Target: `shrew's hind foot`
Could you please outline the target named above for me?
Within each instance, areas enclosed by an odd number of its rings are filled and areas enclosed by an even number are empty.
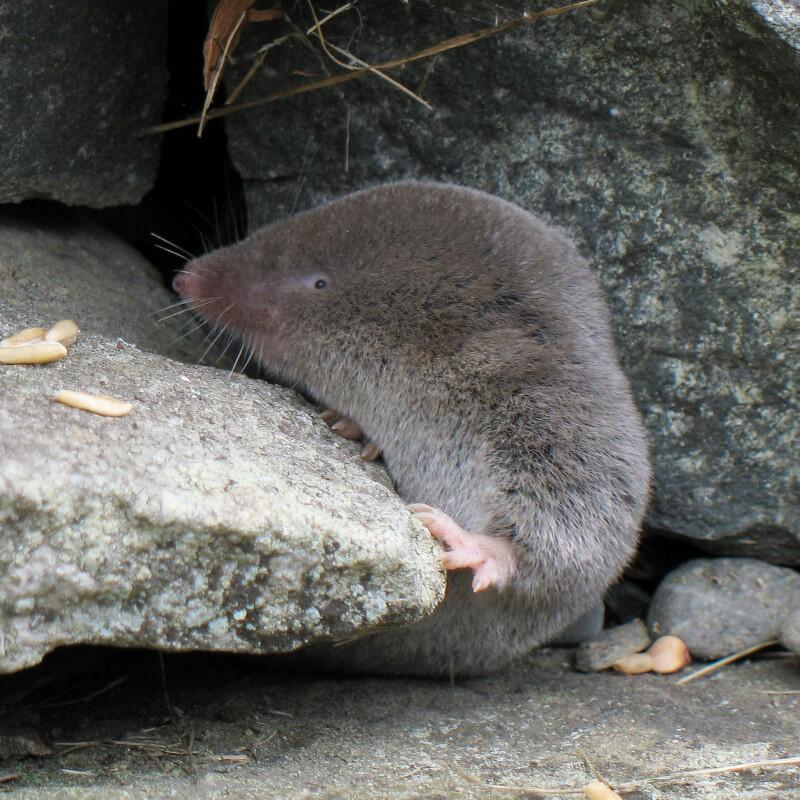
[[[515,573],[516,559],[512,543],[508,540],[484,534],[467,532],[450,517],[439,509],[423,504],[410,504],[409,509],[447,549],[441,554],[442,562],[447,570],[472,569],[474,574],[472,584],[473,591],[478,592],[493,587],[501,590]]]

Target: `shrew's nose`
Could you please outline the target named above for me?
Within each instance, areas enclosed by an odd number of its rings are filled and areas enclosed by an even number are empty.
[[[190,274],[186,272],[178,272],[174,277],[172,285],[175,291],[184,298],[190,297],[197,282],[196,276]]]

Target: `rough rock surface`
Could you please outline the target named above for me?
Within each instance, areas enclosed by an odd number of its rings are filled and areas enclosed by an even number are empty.
[[[565,651],[542,651],[503,675],[457,683],[427,680],[334,680],[267,672],[262,662],[166,655],[164,677],[176,716],[168,716],[158,661],[154,654],[111,654],[102,673],[84,675],[72,685],[54,682],[21,700],[21,716],[40,698],[78,699],[127,676],[127,680],[96,697],[70,705],[42,705],[37,726],[46,733],[57,730],[58,741],[95,743],[58,757],[4,762],[2,772],[19,776],[5,788],[15,800],[289,800],[499,800],[540,797],[529,792],[486,788],[490,785],[581,788],[594,777],[581,757],[583,753],[606,779],[617,785],[682,771],[794,756],[800,739],[800,695],[796,695],[798,668],[792,659],[739,663],[694,684],[675,686],[675,676],[573,673]],[[620,794],[628,800],[795,800],[800,794],[800,767],[788,765],[767,770],[700,776],[674,783],[652,783]],[[15,679],[13,689],[22,694],[25,685]],[[560,800],[562,794],[546,794],[547,800]]]
[[[736,33],[736,44],[746,49],[749,57],[755,60],[776,79],[783,83],[800,87],[800,4],[783,0],[715,0]]]
[[[652,442],[656,483],[649,523],[657,528],[692,537],[719,553],[752,555],[780,563],[800,563],[800,520],[796,442],[800,432],[800,395],[796,367],[800,354],[800,214],[800,94],[787,79],[800,72],[792,3],[743,2],[643,4],[634,0],[617,0],[486,40],[391,73],[433,104],[433,112],[374,77],[227,117],[232,159],[243,176],[253,226],[288,214],[298,198],[300,209],[367,184],[408,177],[450,180],[497,193],[567,229],[599,271],[612,305],[623,360],[645,414]],[[519,3],[397,3],[387,0],[360,7],[358,20],[343,14],[325,26],[330,39],[374,63],[415,51],[454,34],[489,26],[524,10]],[[279,78],[300,67],[322,75],[321,63],[300,46],[270,51],[271,69],[261,73],[242,99],[263,96],[284,86]],[[249,66],[249,55],[280,31],[251,25],[240,43],[238,65],[228,76],[231,86]]]
[[[165,648],[265,652],[290,650],[306,642],[414,620],[432,611],[443,595],[444,580],[433,540],[388,486],[384,470],[358,459],[358,446],[336,438],[294,392],[210,368],[182,364],[113,340],[128,319],[140,323],[126,332],[140,346],[147,341],[148,301],[158,290],[141,291],[149,276],[134,277],[141,260],[103,235],[40,233],[7,225],[0,230],[0,336],[38,320],[74,315],[84,330],[64,361],[46,366],[0,366],[0,673],[32,665],[55,646],[80,642]],[[130,415],[119,420],[99,417],[49,401],[61,387],[122,397],[135,405]],[[95,256],[107,252],[104,274],[81,306],[81,286],[94,276]],[[102,281],[121,282],[128,290],[104,293]],[[48,261],[48,280],[27,265]]]
[[[651,641],[647,628],[641,620],[637,619],[623,625],[605,629],[593,640],[584,642],[575,651],[575,668],[581,672],[592,672],[607,669],[628,655],[640,652],[649,646]]]
[[[768,640],[778,638],[782,621],[789,609],[800,608],[800,574],[791,569],[778,567],[752,559],[717,558],[693,560],[673,571],[664,579],[655,593],[648,617],[648,626],[653,636],[674,635],[682,638],[695,658],[716,659]]]
[[[166,54],[167,5],[161,0],[148,0],[132,4],[123,0],[53,0],[45,4],[0,0],[0,153],[0,202],[15,202],[30,198],[48,198],[70,204],[102,207],[136,202],[152,187],[161,148],[157,138],[136,139],[137,131],[159,121],[167,89]]]
[[[800,606],[797,606],[786,615],[781,622],[780,633],[780,642],[785,647],[800,656]]]

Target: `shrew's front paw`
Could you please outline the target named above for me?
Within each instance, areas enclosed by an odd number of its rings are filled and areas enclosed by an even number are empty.
[[[352,440],[360,440],[364,438],[364,432],[357,422],[333,409],[327,409],[320,414],[320,418],[335,432],[344,438]]]
[[[320,418],[335,432],[344,438],[357,441],[365,441],[360,455],[364,460],[375,461],[381,456],[381,448],[373,442],[367,440],[363,430],[356,421],[332,409],[327,409],[320,414]]]
[[[474,571],[472,586],[474,592],[482,591],[491,587],[502,589],[514,574],[516,562],[513,546],[508,540],[483,534],[467,532],[451,518],[439,509],[423,504],[411,504],[409,509],[447,549],[442,554],[442,562],[446,569],[451,570],[470,568]]]

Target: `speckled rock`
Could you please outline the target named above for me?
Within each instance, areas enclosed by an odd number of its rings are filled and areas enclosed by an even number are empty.
[[[609,668],[626,656],[640,652],[649,646],[652,640],[644,623],[637,619],[623,625],[605,629],[593,640],[582,643],[575,652],[575,667],[578,671],[585,672],[600,671]]]
[[[782,645],[796,654],[800,655],[800,605],[788,613],[781,622],[779,638]]]
[[[794,4],[763,0],[704,3],[688,0],[665,4],[617,0],[486,40],[391,73],[432,103],[432,112],[374,77],[226,117],[232,157],[244,180],[251,223],[257,225],[367,184],[412,176],[448,180],[497,193],[565,228],[599,272],[610,299],[623,360],[649,427],[656,479],[649,521],[653,527],[694,538],[716,553],[752,555],[779,563],[800,563],[800,506],[795,442],[800,434],[800,395],[796,366],[800,357],[800,214],[800,95],[792,81],[799,70]],[[359,22],[344,13],[325,26],[334,41],[347,42],[358,55],[373,63],[415,51],[450,36],[510,18],[529,6],[511,1],[500,7],[477,0],[460,4],[378,1],[359,7]],[[245,100],[281,89],[281,77],[300,67],[319,75],[320,62],[299,45],[270,51],[270,65],[249,87]],[[249,66],[249,57],[278,29],[249,26],[228,78],[234,83]]]
[[[159,140],[136,138],[138,131],[159,121],[167,87],[166,56],[167,5],[161,0],[148,0],[132,4],[123,0],[51,0],[45,3],[23,3],[0,0],[0,153],[0,202],[15,202],[30,198],[48,198],[75,205],[102,207],[136,202],[153,186],[160,150]]]
[[[664,579],[655,593],[648,617],[648,627],[654,636],[675,635],[684,640],[694,658],[716,659],[768,640],[777,639],[787,610],[800,606],[800,573],[788,568],[778,567],[752,559],[720,558],[693,560],[673,571]]]
[[[735,44],[747,50],[748,56],[752,58],[784,85],[800,86],[800,4],[783,0],[714,0],[735,32]]]
[[[137,275],[141,259],[106,235],[84,231],[70,235],[0,224],[0,337],[31,322],[69,314],[80,321],[84,332],[63,361],[45,366],[0,366],[0,673],[31,665],[56,646],[80,642],[257,653],[291,650],[304,643],[416,620],[433,610],[442,597],[445,583],[434,542],[392,491],[382,467],[360,461],[356,444],[338,439],[294,392],[218,370],[176,362],[115,339],[129,320],[140,320],[124,332],[141,348],[159,328],[148,329],[149,300],[160,290],[142,291],[150,275]],[[129,417],[105,419],[50,401],[61,387],[122,397],[135,405]],[[49,281],[25,268],[47,258]],[[121,282],[128,290],[103,294],[104,282]],[[106,252],[105,270],[93,271],[100,252]],[[82,285],[90,296],[80,305]],[[17,292],[7,292],[16,274]],[[83,284],[96,276],[99,285]]]

